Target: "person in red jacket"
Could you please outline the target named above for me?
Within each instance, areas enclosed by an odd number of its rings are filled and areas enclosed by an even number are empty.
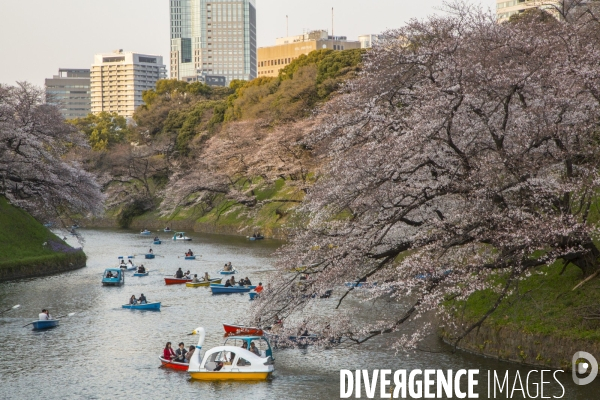
[[[171,342],[167,342],[163,352],[163,358],[166,360],[170,361],[176,358],[176,355],[171,346]]]

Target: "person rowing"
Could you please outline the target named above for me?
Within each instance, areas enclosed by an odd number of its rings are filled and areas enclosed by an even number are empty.
[[[202,282],[198,279],[197,274],[194,274],[194,276],[191,283],[199,283]]]
[[[149,254],[153,254],[153,250],[151,247],[148,252]]]
[[[137,272],[140,273],[145,273],[146,271],[144,266],[142,265],[144,264],[140,265]]]
[[[120,262],[120,267],[122,268],[126,268],[127,266],[125,263],[125,262],[122,258]]]
[[[139,298],[138,300],[140,304],[147,304],[147,300],[143,293],[142,293]]]
[[[176,271],[175,278],[182,279],[184,276],[184,274],[181,268],[180,268]]]
[[[192,251],[191,250],[190,248],[186,254],[186,256],[192,256],[194,255]]]
[[[205,272],[204,277],[203,276],[204,281],[210,281],[210,277],[208,273],[209,272]]]
[[[39,320],[43,321],[46,320],[52,320],[52,318],[47,309],[43,309],[41,313],[39,315]]]

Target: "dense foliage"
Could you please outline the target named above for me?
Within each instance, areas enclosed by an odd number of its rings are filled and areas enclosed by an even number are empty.
[[[480,289],[491,289],[497,297],[482,317],[454,339],[458,341],[468,332],[480,324],[533,268],[559,260],[577,266],[587,277],[598,273],[600,253],[593,242],[597,228],[588,222],[600,188],[598,130],[600,119],[600,24],[585,12],[559,21],[536,14],[505,24],[498,24],[494,17],[460,4],[447,15],[409,23],[405,28],[388,32],[380,43],[365,56],[364,69],[359,78],[348,83],[344,94],[327,103],[322,116],[324,121],[305,144],[326,153],[331,161],[324,176],[310,191],[302,210],[310,223],[296,231],[290,244],[282,250],[276,282],[255,306],[256,316],[265,321],[287,316],[291,333],[303,321],[303,316],[326,291],[350,281],[379,282],[363,295],[381,306],[372,310],[375,322],[356,321],[352,307],[311,319],[312,330],[360,342],[381,334],[395,332],[429,311],[439,311],[444,299],[465,300]],[[426,331],[419,327],[399,341],[399,345],[413,345]],[[351,287],[339,300],[338,307],[355,292]],[[302,272],[289,273],[294,266]]]
[[[130,132],[128,128],[126,119],[116,113],[102,112],[98,114],[89,114],[85,117],[66,121],[74,126],[87,137],[91,148],[96,151],[105,150],[114,145],[125,141],[130,136]]]
[[[0,85],[0,195],[5,196],[12,204],[24,209],[42,221],[57,221],[65,215],[96,213],[101,209],[103,197],[99,187],[92,175],[84,171],[80,164],[67,158],[69,151],[75,147],[86,148],[85,139],[72,126],[65,123],[57,108],[43,103],[43,91],[23,82],[15,86]]]

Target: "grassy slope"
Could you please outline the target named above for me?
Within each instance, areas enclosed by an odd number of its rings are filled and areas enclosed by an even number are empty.
[[[600,311],[600,280],[596,279],[588,282],[578,289],[572,290],[582,279],[582,273],[580,269],[572,265],[568,266],[564,273],[560,275],[563,265],[559,261],[553,265],[539,268],[527,279],[519,283],[518,288],[488,319],[485,323],[497,327],[506,327],[517,332],[532,333],[577,339],[600,340],[600,320],[584,320],[583,315],[590,312],[584,308],[590,306]],[[490,290],[485,290],[473,294],[466,303],[457,308],[460,312],[460,316],[469,321],[475,321],[489,309],[497,299],[497,295]]]
[[[62,241],[45,227],[24,211],[9,204],[5,198],[0,197],[0,268],[14,265],[20,263],[39,263],[60,258],[63,254],[54,252],[50,249],[43,246],[43,243],[49,240],[62,243]]]

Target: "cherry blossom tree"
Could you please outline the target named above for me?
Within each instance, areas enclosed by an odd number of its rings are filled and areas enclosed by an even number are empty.
[[[281,250],[273,284],[254,305],[254,318],[265,324],[284,317],[291,332],[303,324],[332,337],[343,337],[357,344],[379,335],[396,332],[432,311],[445,316],[448,310],[440,305],[447,299],[465,300],[477,290],[492,288],[498,295],[496,304],[482,318],[455,335],[456,343],[482,322],[514,288],[514,284],[537,267],[559,260],[578,266],[587,277],[598,273],[600,253],[592,241],[597,232],[592,212],[598,200],[600,149],[600,26],[593,12],[580,12],[577,19],[556,20],[539,11],[500,25],[494,16],[464,4],[455,4],[448,14],[410,23],[404,28],[391,31],[365,56],[363,73],[322,109],[322,122],[306,142],[308,147],[325,151],[330,162],[317,184],[310,191],[300,211],[310,223],[293,231],[291,242]],[[355,293],[360,299],[381,303],[380,312],[369,321],[361,320]],[[416,324],[396,345],[413,346],[426,331],[422,324]],[[334,289],[336,311],[323,310],[323,295]],[[378,283],[367,291],[345,287],[344,282]]]
[[[20,83],[16,86],[0,85],[0,195],[4,196],[13,204],[26,210],[41,221],[51,221],[58,222],[63,218],[75,214],[85,215],[101,211],[103,197],[92,175],[83,170],[78,163],[67,161],[66,156],[72,149],[80,147],[85,148],[87,144],[84,137],[75,131],[73,127],[65,123],[57,108],[43,103],[43,91],[27,83]]]

